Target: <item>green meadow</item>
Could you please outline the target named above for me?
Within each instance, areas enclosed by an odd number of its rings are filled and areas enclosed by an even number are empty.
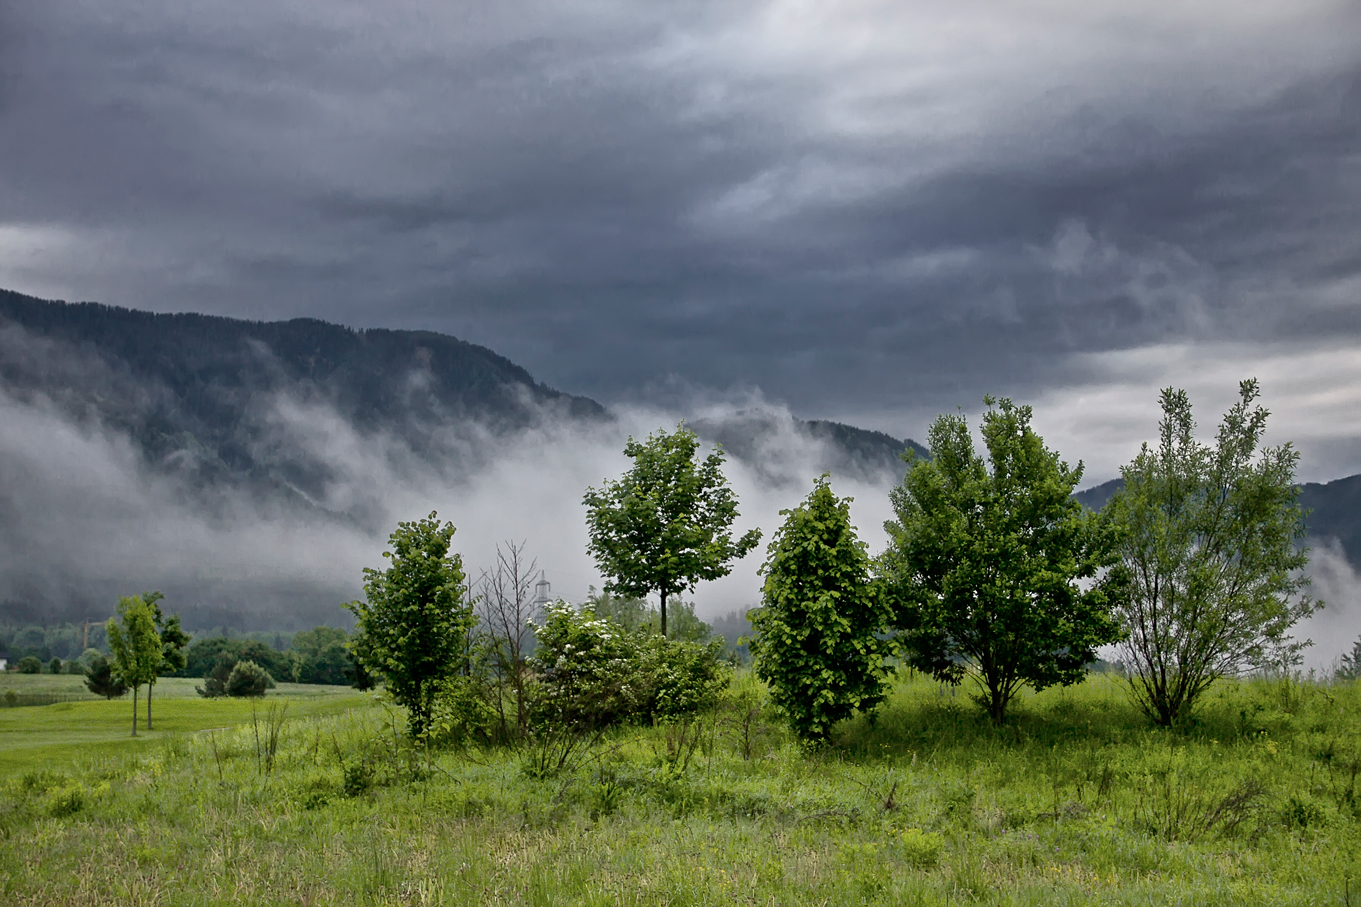
[[[187,678],[161,678],[156,685],[152,705],[153,731],[146,731],[146,699],[144,689],[138,705],[138,738],[131,737],[132,695],[110,701],[89,694],[82,676],[4,673],[0,673],[0,706],[11,692],[15,700],[58,700],[42,706],[0,707],[0,773],[69,763],[96,748],[100,753],[133,752],[167,736],[218,728],[233,728],[251,720],[251,714],[276,703],[288,703],[288,715],[300,717],[335,714],[362,704],[365,699],[351,688],[280,683],[262,702],[224,699],[204,700],[194,690],[203,680]]]
[[[801,751],[767,710],[763,686],[740,672],[719,709],[692,726],[622,729],[564,752],[560,741],[518,750],[419,750],[405,743],[400,712],[370,693],[282,686],[255,704],[194,699],[191,683],[162,681],[156,693],[156,730],[133,744],[127,738],[131,703],[95,701],[0,709],[0,903],[21,905],[232,904],[840,905],[849,904],[1344,905],[1361,902],[1361,685],[1259,680],[1223,681],[1208,694],[1192,726],[1176,731],[1154,729],[1129,705],[1115,677],[1094,674],[1078,687],[1023,697],[1008,725],[996,729],[966,696],[921,677],[901,677],[875,719],[841,724],[829,749]]]

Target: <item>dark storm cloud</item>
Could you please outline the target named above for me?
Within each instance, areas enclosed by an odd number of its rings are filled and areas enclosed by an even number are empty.
[[[355,324],[442,329],[491,346],[564,389],[618,401],[683,388],[757,387],[800,411],[918,435],[928,414],[976,402],[988,390],[1037,399],[1067,386],[1104,387],[1132,353],[1186,343],[1238,343],[1227,371],[1245,375],[1284,342],[1298,355],[1361,338],[1361,19],[1353,3],[1150,4],[1133,15],[1112,4],[961,5],[946,15],[925,4],[494,4],[470,13],[459,5],[56,3],[9,10],[0,22],[0,286],[163,310],[190,309],[259,318],[310,315]],[[1148,374],[1149,389],[1181,379],[1176,371]]]

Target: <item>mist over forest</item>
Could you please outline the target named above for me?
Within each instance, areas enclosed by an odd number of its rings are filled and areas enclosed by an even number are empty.
[[[156,315],[90,304],[66,305],[0,293],[0,505],[0,597],[4,619],[21,622],[103,619],[119,594],[159,588],[190,625],[293,629],[348,620],[339,605],[360,595],[361,568],[376,565],[394,523],[436,510],[459,527],[456,543],[472,576],[491,562],[497,542],[523,541],[559,594],[579,601],[598,580],[586,554],[581,494],[625,468],[624,440],[687,420],[703,437],[725,446],[745,525],[771,526],[823,470],[863,501],[862,522],[871,535],[888,513],[885,491],[902,475],[898,455],[910,442],[833,423],[803,421],[754,394],[731,400],[698,402],[684,412],[604,407],[536,383],[527,371],[486,349],[430,332],[358,331],[309,319],[270,324],[194,315]],[[696,598],[709,614],[751,605],[757,596],[759,555],[751,555],[724,581],[707,585]]]
[[[684,407],[604,406],[536,383],[530,371],[489,350],[429,331],[355,330],[311,319],[262,323],[198,315],[160,315],[92,304],[63,304],[0,291],[0,622],[47,623],[106,619],[118,596],[158,588],[189,626],[288,631],[351,621],[340,605],[359,596],[364,566],[376,566],[394,524],[436,511],[459,527],[455,543],[472,578],[492,563],[497,543],[523,542],[559,596],[579,602],[601,581],[587,555],[582,493],[627,468],[623,442],[684,420],[707,442],[722,444],[741,509],[737,530],[778,526],[780,509],[797,505],[820,473],[831,472],[837,492],[854,496],[853,519],[872,552],[882,547],[889,491],[902,477],[901,452],[916,442],[829,421],[805,421],[754,391],[688,402]],[[1315,592],[1331,604],[1302,632],[1318,639],[1310,662],[1326,661],[1361,629],[1357,606],[1358,536],[1351,516],[1361,477],[1306,489],[1303,503],[1327,512],[1315,548]],[[691,596],[700,615],[710,618],[752,606],[758,600],[763,546]],[[1109,483],[1087,494],[1109,495]]]

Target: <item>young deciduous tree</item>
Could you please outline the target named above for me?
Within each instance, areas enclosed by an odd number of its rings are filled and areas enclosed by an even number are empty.
[[[1297,663],[1303,645],[1287,636],[1291,627],[1322,604],[1300,593],[1311,582],[1303,572],[1309,552],[1295,543],[1306,534],[1293,475],[1299,454],[1289,444],[1257,451],[1269,412],[1253,402],[1260,393],[1256,380],[1240,383],[1240,399],[1223,418],[1214,448],[1196,441],[1190,403],[1186,392],[1167,388],[1161,394],[1163,416],[1157,449],[1145,445],[1135,460],[1121,470],[1125,484],[1104,509],[1121,528],[1120,552],[1131,578],[1131,593],[1120,611],[1130,634],[1122,646],[1135,701],[1155,723],[1172,726],[1189,718],[1198,698],[1215,679],[1253,667]]]
[[[153,608],[140,596],[120,597],[116,616],[107,622],[108,641],[115,659],[117,676],[134,691],[132,736],[137,736],[138,691],[141,685],[152,682],[157,675],[163,656],[160,638],[156,630]]]
[[[346,605],[357,616],[357,632],[351,643],[357,662],[371,672],[382,677],[391,696],[408,710],[410,735],[420,739],[427,731],[439,689],[444,682],[468,671],[468,636],[476,622],[460,555],[449,550],[455,527],[449,523],[441,524],[434,511],[427,518],[412,522],[401,522],[390,538],[391,550],[382,554],[392,562],[387,570],[364,569],[366,599]]]
[[[888,645],[878,637],[890,620],[881,591],[870,575],[870,560],[849,519],[849,499],[835,497],[824,474],[801,506],[780,512],[787,518],[772,540],[765,565],[762,606],[749,614],[755,633],[749,640],[757,674],[769,685],[771,698],[800,738],[811,743],[824,740],[834,724],[859,709],[873,709],[883,699]]]
[[[669,597],[692,589],[701,580],[714,580],[731,572],[730,562],[747,554],[759,543],[760,529],[752,529],[733,542],[731,526],[738,514],[736,497],[722,472],[723,454],[719,448],[698,462],[698,438],[681,424],[674,432],[658,431],[640,443],[630,438],[624,450],[635,465],[618,480],[604,482],[600,489],[588,488],[583,500],[588,510],[589,550],[606,579],[606,591],[640,598],[656,592],[660,598],[662,636],[667,635],[667,604]]]
[[[1122,570],[1103,571],[1117,562],[1111,534],[1100,519],[1071,498],[1083,467],[1069,468],[1030,427],[1032,409],[986,396],[982,432],[987,458],[978,454],[963,416],[941,415],[930,429],[930,460],[906,455],[910,466],[901,486],[890,493],[897,519],[886,524],[891,543],[880,564],[893,595],[896,620],[908,664],[954,684],[971,673],[981,687],[977,699],[995,723],[1003,723],[1009,703],[1025,683],[1037,689],[1077,682],[1095,656],[1095,648],[1119,639],[1119,625],[1112,610],[1124,587]]]
[[[161,644],[163,657],[156,675],[148,683],[146,721],[146,730],[152,730],[152,695],[156,681],[161,674],[174,674],[184,670],[186,663],[186,654],[184,650],[190,641],[190,636],[184,632],[178,614],[165,617],[159,604],[165,597],[158,591],[144,593],[141,597],[153,610],[154,621]]]
[[[481,577],[480,609],[485,628],[484,656],[487,661],[489,688],[487,697],[495,714],[501,740],[519,742],[526,737],[530,717],[527,685],[530,678],[528,655],[534,643],[534,622],[540,608],[533,595],[536,578],[539,574],[536,560],[525,558],[525,542],[507,541],[504,547],[497,545],[495,565]]]

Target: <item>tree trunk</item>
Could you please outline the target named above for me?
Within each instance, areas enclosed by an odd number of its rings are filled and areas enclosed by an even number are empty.
[[[660,591],[661,606],[660,610],[661,634],[665,640],[667,636],[667,590],[663,587]]]
[[[152,694],[154,687],[154,683],[148,684],[148,693],[146,719],[146,729],[151,732],[152,728]]]
[[[134,685],[134,704],[132,724],[132,735],[133,737],[137,736],[137,723],[138,701],[138,687]]]

